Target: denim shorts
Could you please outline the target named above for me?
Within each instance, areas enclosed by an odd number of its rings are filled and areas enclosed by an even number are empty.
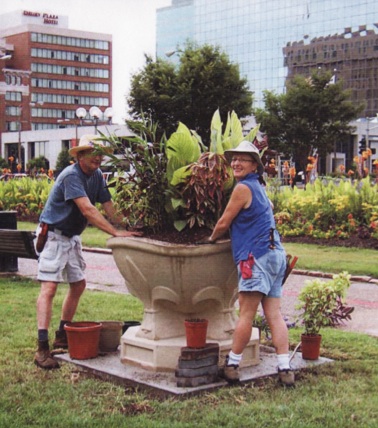
[[[67,237],[49,231],[47,241],[44,248],[39,257],[38,264],[38,273],[37,278],[39,281],[63,282],[73,283],[85,279],[84,271],[86,267],[82,252],[81,240],[79,236]]]
[[[264,255],[255,261],[252,270],[252,278],[248,279],[243,279],[241,275],[239,263],[237,267],[238,271],[238,292],[248,292],[255,291],[263,293],[266,297],[281,297],[282,293],[282,283],[286,268],[286,254],[284,250],[274,249],[275,250],[270,250]]]

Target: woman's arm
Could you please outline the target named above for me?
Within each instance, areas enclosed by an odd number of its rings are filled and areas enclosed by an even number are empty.
[[[249,207],[252,202],[252,193],[246,185],[242,184],[237,184],[232,193],[229,201],[222,216],[218,221],[214,229],[212,234],[209,238],[209,242],[213,242],[226,233],[230,227],[232,222],[242,209]]]

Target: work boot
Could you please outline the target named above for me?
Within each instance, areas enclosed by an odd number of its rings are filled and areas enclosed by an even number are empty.
[[[59,348],[64,349],[68,349],[68,344],[67,335],[65,330],[57,330],[55,333],[55,339],[53,343],[53,349],[57,349]]]
[[[227,356],[223,367],[220,372],[220,376],[224,378],[228,383],[233,384],[239,382],[240,378],[239,371],[239,365],[233,364],[228,365],[228,356]]]
[[[60,367],[57,361],[53,359],[50,353],[48,340],[44,341],[38,341],[38,349],[35,354],[34,361],[35,364],[39,367],[47,370],[60,368]]]
[[[293,370],[289,369],[278,369],[278,371],[279,381],[280,381],[282,385],[290,387],[294,386],[295,382],[295,378]]]

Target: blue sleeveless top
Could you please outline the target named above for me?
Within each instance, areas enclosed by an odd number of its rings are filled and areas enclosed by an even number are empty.
[[[259,258],[270,251],[271,240],[270,239],[271,229],[273,229],[274,244],[277,249],[283,249],[278,232],[275,229],[275,222],[270,202],[265,190],[258,180],[259,176],[255,173],[251,173],[238,182],[247,186],[252,191],[252,202],[250,207],[241,210],[232,223],[230,231],[233,257],[236,264],[243,260],[246,260],[251,252],[255,259]]]

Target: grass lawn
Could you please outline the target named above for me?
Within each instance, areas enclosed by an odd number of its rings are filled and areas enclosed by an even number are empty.
[[[282,428],[355,427],[378,427],[378,338],[324,328],[321,355],[335,359],[333,364],[320,366],[297,373],[296,388],[286,389],[278,385],[276,379],[270,378],[240,386],[227,387],[195,397],[158,399],[138,389],[126,388],[97,380],[82,373],[77,380],[71,376],[78,368],[69,364],[63,364],[61,369],[49,372],[38,369],[32,362],[36,344],[35,304],[40,285],[33,281],[13,277],[0,279],[1,303],[0,307],[1,345],[0,366],[1,391],[0,398],[0,427],[9,428],[37,427],[56,428],[83,427],[87,428],[140,427],[200,428],[219,427],[278,427]],[[132,296],[92,291],[87,291],[83,296],[75,320],[108,320],[142,319],[142,304]],[[54,303],[52,331],[58,326],[60,306],[66,291],[66,285],[60,285]],[[290,340],[292,348],[298,343],[301,331],[297,329],[290,329]]]
[[[299,269],[332,273],[339,273],[343,271],[347,271],[353,275],[365,275],[378,278],[378,266],[377,259],[378,251],[369,249],[361,249],[341,247],[322,246],[316,245],[292,243],[285,243],[285,248],[289,254],[295,255],[299,257],[296,268]],[[83,245],[89,247],[106,248],[106,241],[110,236],[94,227],[88,227],[84,232],[82,236]],[[23,230],[35,230],[36,224],[25,222],[18,222],[18,229]]]

